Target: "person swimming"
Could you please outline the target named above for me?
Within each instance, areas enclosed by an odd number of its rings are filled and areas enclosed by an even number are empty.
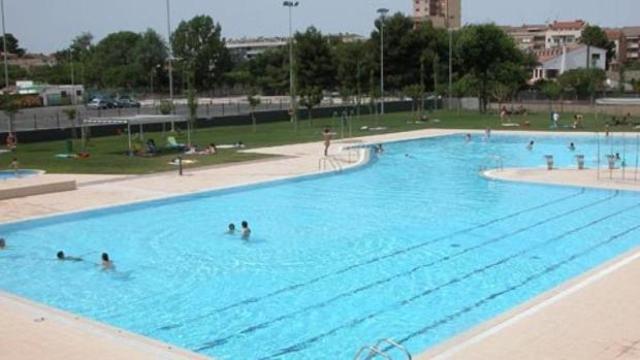
[[[531,140],[527,146],[526,148],[530,151],[533,150],[534,144],[535,143],[534,140]]]
[[[66,256],[63,251],[59,251],[56,256],[57,256],[57,259],[63,261],[72,261],[76,262],[83,261],[83,259],[79,257]]]
[[[235,224],[231,223],[228,225],[228,229],[226,233],[231,235],[236,233],[236,228]]]
[[[466,142],[470,142],[472,138],[472,135],[469,133],[468,132],[465,136],[465,140]]]
[[[101,258],[101,265],[103,270],[114,270],[115,268],[115,266],[112,260],[110,260],[109,255],[106,253],[102,253]]]
[[[248,225],[248,222],[246,221],[242,221],[241,226],[242,226],[241,235],[243,240],[249,240],[251,234],[251,230]]]
[[[6,240],[4,238],[0,238],[0,250],[4,250],[6,247]]]
[[[382,154],[384,151],[383,145],[381,144],[377,144],[375,147],[375,152],[378,154]]]
[[[569,146],[569,150],[571,151],[575,151],[576,148],[574,143],[572,141]]]

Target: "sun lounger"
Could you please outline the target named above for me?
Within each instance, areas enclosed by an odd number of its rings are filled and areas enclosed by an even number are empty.
[[[184,149],[186,146],[183,144],[179,144],[173,136],[169,136],[168,138],[167,136],[167,148],[176,149]]]

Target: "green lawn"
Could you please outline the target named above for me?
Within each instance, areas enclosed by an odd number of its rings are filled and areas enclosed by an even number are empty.
[[[0,154],[0,168],[7,167],[13,156],[18,158],[22,168],[42,169],[52,173],[134,174],[143,174],[164,171],[175,170],[175,166],[167,164],[179,154],[174,152],[152,157],[130,157],[125,155],[127,148],[127,137],[123,135],[92,139],[88,149],[91,156],[87,159],[56,159],[55,154],[64,153],[65,141],[54,141],[20,145],[14,154]],[[258,125],[254,133],[252,126],[234,126],[198,129],[193,136],[194,143],[202,147],[213,141],[217,145],[242,141],[248,149],[269,146],[317,141],[321,141],[324,127],[329,126],[341,137],[343,133],[339,119],[314,119],[312,124],[306,119],[300,121],[297,132],[289,121]],[[410,113],[399,113],[389,114],[383,117],[363,116],[359,119],[354,118],[351,127],[351,134],[355,137],[375,134],[431,128],[482,129],[489,127],[493,129],[507,129],[500,126],[500,120],[496,114],[480,114],[476,112],[454,112],[441,111],[429,114],[429,121],[416,124],[414,115]],[[265,155],[239,152],[235,150],[226,149],[213,156],[184,156],[185,159],[198,160],[194,167],[261,159],[269,156]],[[538,113],[525,116],[514,116],[510,121],[524,124],[525,120],[531,124],[527,127],[507,128],[511,130],[549,130],[548,113]],[[605,118],[596,120],[594,115],[585,115],[583,131],[603,131]],[[145,139],[153,138],[160,147],[164,145],[167,133],[145,133]],[[570,125],[573,114],[563,114],[560,123],[564,125]],[[633,126],[612,127],[610,131],[631,131]],[[361,130],[362,126],[375,127],[386,127],[381,131]],[[186,142],[186,134],[175,135],[179,142]],[[344,127],[344,136],[349,137],[349,126]],[[562,128],[556,131],[575,131],[572,129]],[[75,148],[79,148],[79,141],[76,141]]]

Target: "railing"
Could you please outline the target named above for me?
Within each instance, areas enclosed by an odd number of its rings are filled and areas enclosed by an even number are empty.
[[[389,350],[396,349],[403,353],[403,354],[407,360],[412,360],[412,356],[408,350],[403,346],[392,339],[388,338],[386,339],[382,339],[376,342],[376,344],[372,346],[368,345],[361,347],[354,357],[354,360],[368,360],[380,357],[391,360],[393,359],[388,353]],[[387,345],[383,350],[381,346],[386,344]],[[363,359],[362,357],[366,352],[366,355]]]
[[[332,171],[341,172],[342,172],[343,168],[339,161],[333,157],[329,156],[325,156],[325,157],[320,158],[318,162],[318,169],[321,171],[325,171],[329,169],[329,167]]]

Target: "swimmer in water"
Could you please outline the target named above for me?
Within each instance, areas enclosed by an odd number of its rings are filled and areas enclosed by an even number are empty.
[[[470,142],[472,138],[471,134],[469,133],[468,132],[465,136],[465,140],[466,142]]]
[[[241,225],[242,226],[241,235],[243,240],[249,240],[251,234],[251,230],[248,225],[248,223],[247,221],[243,221]]]
[[[6,240],[4,238],[0,238],[0,250],[4,250],[6,247]]]
[[[102,253],[101,258],[101,265],[103,270],[114,270],[115,268],[115,266],[112,260],[110,260],[109,255],[106,253]]]
[[[57,256],[57,259],[63,261],[71,261],[76,262],[83,261],[83,259],[79,257],[66,256],[63,251],[59,251],[56,256]]]
[[[569,146],[569,150],[571,151],[575,151],[576,147],[575,149],[575,145],[572,141]]]
[[[533,150],[534,145],[534,141],[532,139],[527,146],[526,148],[530,151]]]
[[[235,224],[232,223],[228,225],[228,229],[226,233],[230,235],[231,235],[235,234],[236,230]]]

